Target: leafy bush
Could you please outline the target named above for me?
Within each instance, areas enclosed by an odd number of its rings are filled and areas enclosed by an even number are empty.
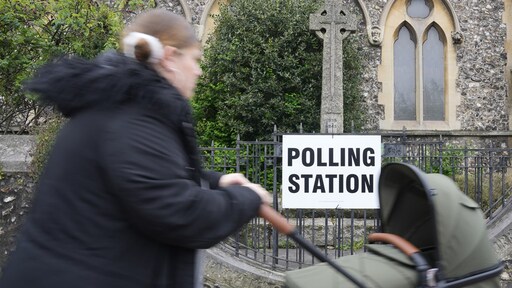
[[[106,49],[116,47],[118,35],[122,24],[120,14],[116,13],[101,1],[83,0],[65,0],[61,1],[53,0],[14,0],[10,1],[0,1],[0,126],[0,130],[24,132],[31,123],[37,123],[42,114],[43,108],[39,106],[33,97],[27,98],[21,89],[23,81],[30,77],[37,67],[55,57],[65,54],[73,54],[87,58],[91,58]]]
[[[313,0],[234,0],[228,5],[221,6],[220,13],[215,19],[216,29],[206,44],[203,66],[203,76],[199,82],[193,103],[201,145],[208,145],[211,140],[232,147],[238,134],[242,140],[268,140],[276,124],[280,132],[298,132],[301,122],[304,130],[310,132],[319,130],[322,74],[322,40],[309,30],[309,15],[316,11],[320,2]],[[351,71],[345,71],[346,79],[352,83],[345,86],[355,95],[345,97],[345,111],[356,116],[346,116],[346,123],[360,122],[361,110],[355,105],[359,102],[358,85],[359,72],[355,70]],[[345,45],[348,51],[345,60],[347,69],[358,69],[357,53],[353,46]]]
[[[507,199],[511,198],[512,176],[509,170],[508,164],[504,163],[504,166],[497,165],[497,163],[491,163],[489,166],[489,162],[496,161],[499,156],[495,156],[492,158],[488,158],[487,155],[469,155],[468,152],[465,156],[467,164],[461,164],[460,168],[452,179],[461,191],[479,204],[486,217],[497,211],[501,207],[507,203]],[[508,161],[508,154],[505,161]],[[462,163],[465,158],[461,158]]]
[[[445,144],[442,149],[437,156],[429,155],[425,156],[431,160],[427,161],[424,170],[428,173],[441,173],[447,176],[452,177],[458,174],[462,171],[462,166],[464,158],[464,153],[462,149],[459,149],[451,145]]]
[[[463,167],[464,155],[464,150],[456,147],[450,144],[445,144],[441,142],[432,142],[403,143],[397,142],[399,143],[387,143],[383,145],[395,146],[399,153],[391,156],[384,156],[382,160],[382,164],[397,162],[404,162],[415,166],[427,173],[440,173],[453,178],[456,174],[461,173]]]
[[[72,54],[86,58],[93,58],[104,50],[117,47],[118,38],[123,22],[121,15],[101,1],[87,0],[65,0],[61,1],[53,0],[40,1],[26,0],[0,1],[0,128],[3,132],[32,133],[36,135],[36,145],[31,167],[34,177],[38,177],[45,165],[47,156],[53,145],[54,139],[64,120],[61,116],[56,114],[50,109],[39,105],[34,95],[26,95],[22,89],[23,82],[30,77],[38,67],[56,57],[67,54]]]

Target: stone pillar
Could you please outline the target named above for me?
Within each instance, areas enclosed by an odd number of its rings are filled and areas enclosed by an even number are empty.
[[[330,133],[334,134],[343,132],[343,51],[342,46],[343,40],[352,32],[356,31],[356,21],[355,16],[348,14],[341,4],[334,0],[326,0],[325,4],[315,13],[310,15],[310,30],[315,31],[318,36],[323,40],[323,64],[321,110],[321,133]]]

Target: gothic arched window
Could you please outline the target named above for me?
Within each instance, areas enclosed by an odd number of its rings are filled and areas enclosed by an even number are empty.
[[[447,37],[454,29],[454,20],[445,5],[447,0],[394,0],[388,13],[382,45],[382,62],[379,71],[379,78],[383,86],[379,102],[384,104],[385,118],[381,123],[381,129],[401,129],[405,127],[409,129],[436,129],[445,130],[456,129],[461,125],[455,120],[456,108],[460,101],[460,96],[456,93],[454,75],[458,72],[455,63],[456,55],[452,44]]]
[[[398,36],[394,44],[394,68],[395,90],[394,113],[394,120],[416,120],[416,53],[415,49],[416,45],[413,35],[409,29],[404,25],[399,31]]]
[[[426,35],[426,39],[423,44],[422,54],[423,52],[423,62],[422,60],[423,68],[423,120],[441,121],[445,121],[445,109],[444,107],[445,99],[444,79],[445,81],[444,64],[444,44],[435,26],[431,26]]]

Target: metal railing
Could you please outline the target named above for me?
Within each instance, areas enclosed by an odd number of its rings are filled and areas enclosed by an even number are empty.
[[[365,251],[368,234],[379,230],[380,222],[378,210],[340,210],[280,209],[280,186],[282,169],[281,162],[281,138],[278,134],[273,141],[237,141],[236,147],[231,148],[215,147],[214,143],[209,147],[201,147],[203,164],[205,168],[227,173],[234,172],[242,173],[251,181],[260,184],[273,194],[273,207],[284,215],[297,229],[302,236],[313,243],[329,257],[337,258]],[[512,177],[511,162],[512,148],[480,148],[456,147],[442,140],[410,140],[404,137],[390,137],[382,136],[382,163],[395,162],[408,163],[416,166],[428,173],[442,173],[451,178],[463,192],[476,201],[481,207],[488,219],[492,219],[496,212],[507,203],[512,194]],[[220,246],[233,255],[251,262],[255,265],[276,271],[285,271],[315,264],[315,259],[306,251],[297,245],[286,236],[280,235],[265,219],[255,218]]]

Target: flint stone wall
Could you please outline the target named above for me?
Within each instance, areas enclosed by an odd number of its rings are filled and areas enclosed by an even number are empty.
[[[461,124],[461,130],[470,131],[509,131],[509,115],[507,99],[507,81],[510,76],[510,72],[507,67],[507,53],[505,49],[507,37],[507,25],[502,21],[505,11],[504,0],[445,0],[450,2],[459,21],[463,37],[462,43],[455,45],[458,74],[456,81],[456,88],[461,97],[461,102],[457,109],[457,119]],[[360,5],[366,6],[371,25],[378,25],[386,4],[392,0],[342,0],[343,5],[349,13],[356,15],[358,25],[355,33],[349,36],[350,40],[356,43],[360,52],[363,69],[362,77],[361,98],[368,116],[365,129],[372,130],[379,130],[379,122],[384,116],[384,107],[378,103],[378,95],[383,84],[377,80],[377,70],[381,61],[381,47],[370,45],[367,34],[365,20]],[[199,31],[204,29],[201,25],[204,21],[203,17],[207,16],[204,10],[211,6],[215,0],[178,0],[166,1],[156,0],[157,7],[163,7],[183,16],[188,16],[189,20]],[[127,21],[140,11],[134,11],[133,15],[127,17]],[[451,37],[447,35],[450,42]]]

